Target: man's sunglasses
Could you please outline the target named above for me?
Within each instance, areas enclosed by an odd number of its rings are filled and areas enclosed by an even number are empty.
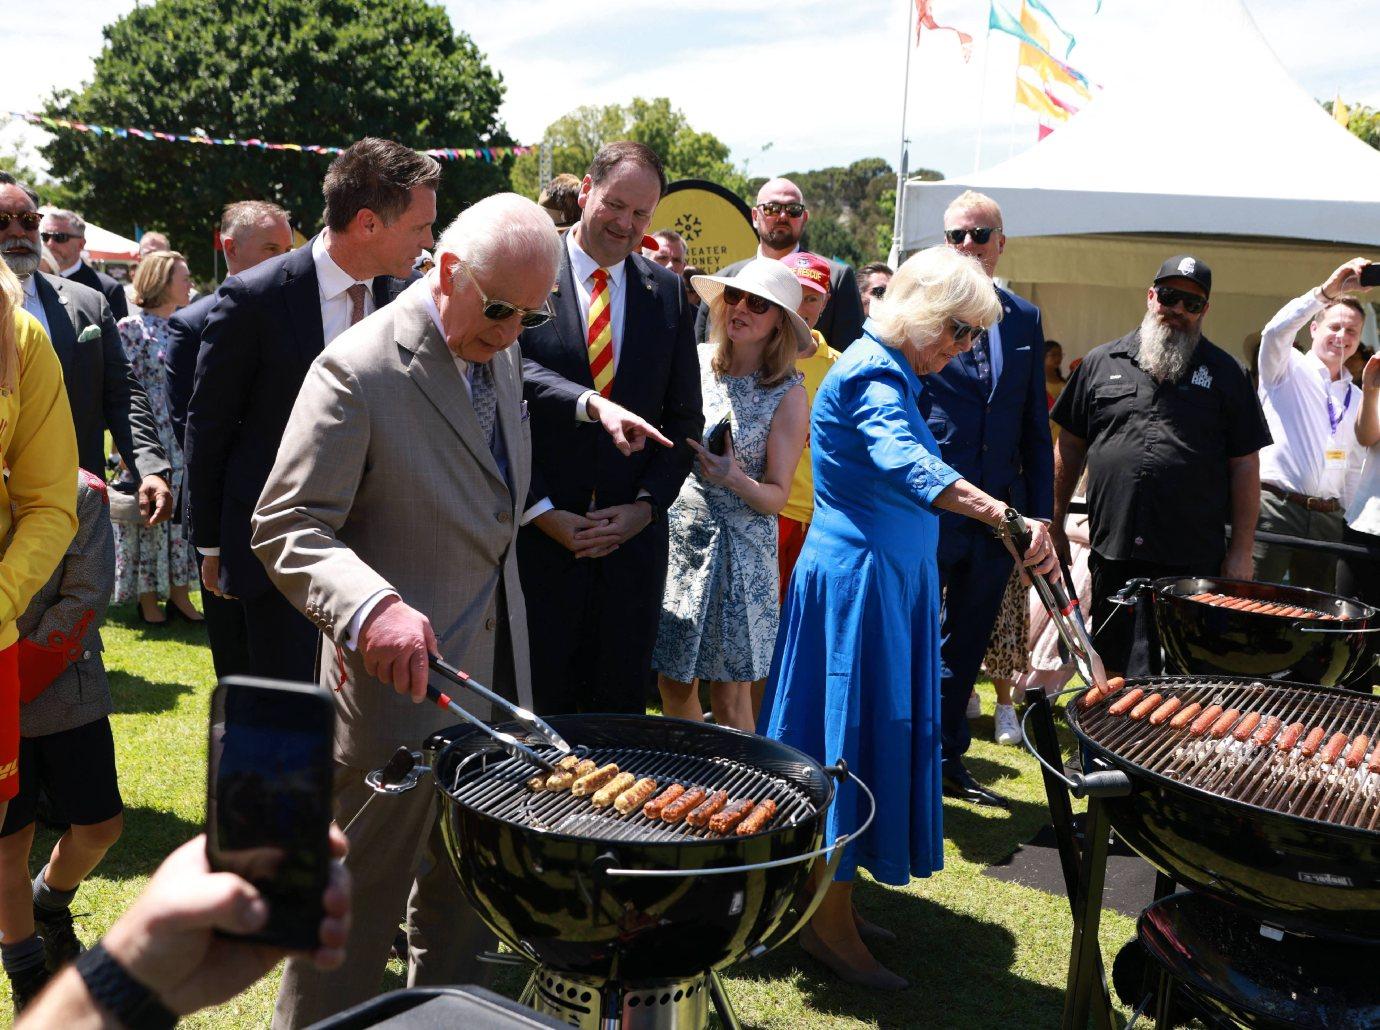
[[[1207,304],[1207,299],[1198,295],[1167,286],[1155,286],[1154,290],[1159,304],[1167,308],[1171,308],[1180,304],[1187,314],[1197,314],[1203,311]]]
[[[964,242],[965,236],[970,237],[977,245],[985,245],[994,233],[1000,231],[1000,227],[980,227],[978,228],[962,228],[948,229],[944,231],[945,237],[951,245],[958,246]]]
[[[17,214],[5,213],[0,213],[0,232],[8,230],[11,222],[17,220],[25,232],[32,232],[38,229],[43,216],[37,212],[22,212]]]
[[[790,203],[768,202],[757,205],[760,211],[769,216],[777,216],[784,212],[792,219],[801,217],[805,212],[806,208],[803,203]]]
[[[970,337],[976,340],[977,336],[984,331],[984,327],[967,323],[954,317],[951,321],[954,343],[960,343]]]
[[[877,299],[884,297],[887,289],[887,285],[883,284],[881,285],[873,286],[867,291],[870,296]]]
[[[726,308],[733,308],[746,299],[748,308],[753,313],[759,315],[765,314],[775,305],[767,299],[747,292],[735,287],[725,286],[722,295]]]
[[[65,244],[71,240],[84,238],[71,233],[61,232],[40,232],[40,239],[45,243],[52,243]]]
[[[525,309],[507,302],[488,298],[465,262],[459,261],[459,265],[481,298],[483,316],[489,321],[498,322],[506,321],[516,315],[520,315],[520,325],[524,328],[535,328],[545,324],[554,317],[548,308],[536,309]]]

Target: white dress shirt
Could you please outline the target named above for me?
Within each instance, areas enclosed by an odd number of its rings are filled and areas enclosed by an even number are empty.
[[[59,274],[64,278],[70,278],[78,272],[82,266],[83,262],[80,257],[76,262],[68,268],[61,270]]]
[[[25,278],[22,283],[24,300],[23,308],[37,319],[51,341],[52,335],[45,309],[37,293],[36,284],[38,273],[34,272]]]
[[[1259,394],[1274,442],[1260,452],[1260,481],[1303,495],[1338,499],[1345,508],[1354,498],[1366,452],[1356,441],[1355,424],[1362,397],[1345,368],[1335,382],[1324,363],[1313,353],[1301,354],[1291,345],[1299,329],[1326,305],[1314,290],[1286,304],[1264,328],[1259,356]]]
[[[315,238],[312,245],[312,256],[317,276],[321,311],[324,345],[328,345],[350,326],[352,307],[348,289],[358,282],[340,267],[331,257],[326,248],[324,232]],[[370,315],[376,308],[371,282],[361,282],[365,287],[364,317]]]

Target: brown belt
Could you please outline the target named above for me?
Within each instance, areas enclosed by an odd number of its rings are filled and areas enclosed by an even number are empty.
[[[1341,510],[1341,502],[1335,498],[1322,498],[1289,491],[1270,483],[1262,482],[1261,487],[1293,504],[1303,507],[1310,511],[1325,513],[1331,513]]]

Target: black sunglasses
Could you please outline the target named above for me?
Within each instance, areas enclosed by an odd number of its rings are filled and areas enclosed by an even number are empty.
[[[83,238],[71,233],[61,232],[40,232],[40,239],[45,243],[50,243],[55,242],[59,244],[65,244],[73,239]]]
[[[746,299],[748,308],[752,313],[760,315],[765,314],[774,306],[772,302],[765,298],[747,292],[735,287],[725,286],[722,295],[726,308],[733,308]]]
[[[0,232],[8,230],[11,222],[17,220],[25,232],[32,232],[38,229],[43,216],[37,212],[22,212],[17,214],[5,213],[0,213]]]
[[[977,336],[985,330],[983,326],[969,324],[956,318],[951,319],[954,343],[960,343],[971,336],[975,341]]]
[[[775,216],[784,212],[791,218],[800,218],[806,210],[804,203],[792,203],[766,202],[758,205],[760,211],[770,216]]]
[[[495,322],[505,321],[516,315],[520,315],[520,325],[524,328],[535,328],[545,324],[552,319],[553,315],[549,309],[525,309],[504,301],[489,299],[466,264],[460,260],[459,266],[465,273],[481,299],[482,313],[487,320]]]
[[[1163,307],[1170,308],[1180,304],[1187,314],[1197,314],[1203,311],[1207,304],[1207,298],[1198,295],[1167,286],[1155,286],[1154,290],[1158,301]]]
[[[980,227],[978,228],[958,228],[945,230],[944,234],[949,243],[955,246],[961,245],[964,241],[965,236],[969,236],[977,245],[985,245],[994,233],[1000,231],[1000,227]]]
[[[884,284],[880,285],[874,286],[867,291],[871,297],[881,299],[885,294],[888,287]]]

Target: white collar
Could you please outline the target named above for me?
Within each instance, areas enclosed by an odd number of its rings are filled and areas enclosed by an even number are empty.
[[[61,270],[59,274],[65,278],[70,278],[78,271],[79,271],[84,261],[80,257],[73,265],[66,269]]]
[[[35,271],[22,280],[22,285],[23,291],[26,297],[37,298],[36,281],[39,273]]]
[[[317,275],[320,299],[328,301],[344,293],[353,285],[360,281],[353,278],[334,261],[327,250],[323,232],[316,237],[312,245],[312,256]],[[372,284],[366,282],[361,284],[369,288]]]
[[[575,281],[586,282],[599,266],[594,259],[583,250],[578,243],[573,232],[567,232],[565,239]],[[616,288],[621,288],[626,267],[626,259],[606,269],[611,280]]]
[[[1321,359],[1310,349],[1304,355],[1304,360],[1319,376],[1324,382],[1325,388],[1329,388],[1335,383],[1344,385],[1343,393],[1349,388],[1353,380],[1351,373],[1343,366],[1338,380],[1333,380],[1331,371]]]

